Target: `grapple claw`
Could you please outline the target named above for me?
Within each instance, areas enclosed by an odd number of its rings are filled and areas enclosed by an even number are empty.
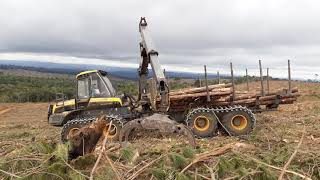
[[[131,121],[125,124],[123,128],[121,129],[120,134],[120,142],[122,141],[125,136],[125,141],[128,141],[128,138],[131,131],[135,129],[155,130],[159,130],[161,132],[159,133],[174,134],[181,134],[187,137],[188,140],[191,146],[195,147],[196,143],[193,134],[187,127],[182,124],[180,124],[170,119],[169,119],[167,115],[159,114],[156,113],[150,116],[137,119]]]
[[[142,129],[142,127],[140,123],[140,120],[142,119],[135,119],[137,120],[128,121],[130,122],[126,123],[120,131],[119,137],[120,143],[124,141],[122,140],[125,139],[125,141],[123,142],[127,142],[129,138],[130,133],[135,129]]]
[[[186,136],[188,140],[190,145],[195,148],[196,146],[196,142],[193,134],[191,130],[184,125],[183,124],[179,124],[175,126],[177,126],[178,133],[181,134],[185,135]]]

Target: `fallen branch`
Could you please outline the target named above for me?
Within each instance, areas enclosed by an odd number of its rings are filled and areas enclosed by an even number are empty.
[[[198,173],[197,176],[199,176],[204,179],[208,180],[212,180],[212,179],[203,175]],[[195,175],[195,172],[193,172],[189,170],[188,171],[188,172]]]
[[[0,173],[1,172],[10,176],[10,177],[21,178],[20,176],[14,174],[0,169]]]
[[[114,144],[114,146],[108,149],[105,154],[109,152],[112,152],[121,148],[121,146],[118,142],[117,144]]]
[[[146,169],[159,160],[165,156],[163,155],[162,155],[157,158],[153,160],[138,170],[138,171],[128,178],[128,180],[132,180],[134,179],[139,175]]]
[[[234,143],[229,143],[231,144],[228,144],[220,148],[217,148],[200,154],[196,155],[196,158],[180,172],[180,174],[184,173],[187,169],[191,167],[192,165],[202,161],[204,161],[210,157],[213,156],[215,156],[223,154],[229,151],[234,147]]]
[[[252,160],[256,162],[257,163],[264,165],[273,169],[281,171],[283,170],[282,168],[271,165],[268,164],[259,160],[244,154],[241,154]],[[306,176],[301,174],[294,171],[289,170],[285,170],[286,173],[288,173],[301,177],[303,179],[308,180],[312,180],[312,179]]]
[[[0,111],[0,115],[1,115],[13,109],[11,108],[7,108],[5,109]]]
[[[125,177],[131,172],[144,163],[146,162],[143,161],[139,163],[126,172],[127,173],[123,176]]]
[[[62,177],[57,174],[52,173],[43,171],[39,172],[33,174],[46,174],[51,175],[60,179],[64,180]]]
[[[197,180],[198,172],[198,168],[195,169],[194,179]]]
[[[105,151],[106,147],[105,147],[107,142],[108,136],[112,125],[112,121],[111,120],[105,137],[102,143],[102,147],[101,152],[100,152],[98,157],[90,174],[90,178],[88,179],[93,180],[93,175],[102,157],[103,152]],[[120,179],[117,175],[118,179],[119,180],[120,180]]]
[[[293,153],[290,157],[286,164],[284,166],[281,172],[279,178],[278,176],[278,180],[282,180],[284,175],[286,171],[286,170],[296,155],[302,143],[306,132],[306,128],[304,124],[303,132],[299,142]]]
[[[215,178],[215,174],[213,170],[213,168],[211,168],[205,164],[204,165],[209,171],[210,172],[211,180],[214,180]]]
[[[82,173],[71,166],[70,164],[63,160],[66,165],[71,169],[80,175],[88,179],[90,178],[90,177]]]
[[[115,168],[113,163],[110,158],[109,158],[107,154],[105,154],[105,156],[112,169],[115,173],[116,175],[118,180],[121,180],[122,179],[119,173],[116,168]]]

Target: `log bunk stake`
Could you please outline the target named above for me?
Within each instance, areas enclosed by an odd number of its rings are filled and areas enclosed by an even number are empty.
[[[288,89],[279,89],[274,91],[270,90],[269,81],[269,67],[267,70],[267,92],[264,92],[263,81],[263,75],[262,71],[261,60],[259,60],[260,78],[261,84],[261,88],[259,93],[249,92],[248,70],[246,68],[246,79],[247,83],[246,87],[247,91],[243,92],[238,91],[236,94],[235,90],[234,77],[233,66],[230,62],[231,76],[231,83],[223,83],[212,85],[208,85],[206,66],[204,66],[205,80],[205,87],[188,88],[171,91],[169,92],[170,100],[170,112],[181,112],[185,111],[190,108],[201,107],[214,107],[234,105],[239,105],[248,107],[254,111],[258,112],[266,110],[273,110],[277,109],[280,104],[291,104],[295,102],[300,95],[297,88],[292,88],[291,83],[290,60],[288,60],[288,82],[289,86]],[[266,108],[261,109],[262,106]]]

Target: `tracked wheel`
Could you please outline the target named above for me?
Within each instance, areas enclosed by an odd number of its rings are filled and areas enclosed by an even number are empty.
[[[121,118],[120,118],[117,116],[106,116],[105,120],[107,121],[107,124],[104,130],[104,135],[106,135],[108,131],[111,120],[112,122],[112,123],[108,136],[108,138],[114,141],[119,141],[120,130],[121,130],[124,124],[124,123]]]
[[[81,128],[92,123],[92,122],[96,120],[96,117],[88,117],[86,118],[77,118],[69,121],[63,126],[61,134],[61,141],[63,142],[67,142],[69,138],[79,131]],[[122,128],[124,123],[121,118],[118,117],[113,115],[109,115],[104,118],[104,119],[106,122],[106,126],[104,130],[104,134],[105,136],[107,132],[109,127],[110,122],[112,121],[112,126],[110,129],[109,134],[108,136],[110,140],[117,141],[119,140],[119,136],[121,128]]]
[[[204,108],[199,108],[191,111],[187,116],[186,123],[196,137],[202,138],[207,137],[211,137],[215,135],[218,127],[218,121],[217,117],[213,112],[208,109]]]
[[[248,109],[244,107],[240,107],[242,108],[235,108],[230,111],[226,112],[226,114],[222,116],[222,118],[221,122],[228,134],[235,136],[245,135],[249,134],[253,130],[255,123],[255,119],[253,113]]]
[[[88,118],[84,119],[85,118],[74,119],[69,121],[63,126],[61,134],[61,141],[64,142],[68,141],[68,139],[76,133],[83,127],[89,124],[94,121],[94,120],[93,116],[92,118]]]

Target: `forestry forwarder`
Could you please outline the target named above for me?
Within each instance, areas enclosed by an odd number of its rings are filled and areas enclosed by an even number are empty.
[[[106,131],[108,128],[108,123],[112,120],[112,126],[108,136],[115,140],[127,140],[131,131],[137,129],[145,129],[158,130],[164,133],[178,133],[186,135],[191,144],[195,146],[194,136],[201,138],[214,136],[219,128],[231,135],[245,135],[252,131],[255,123],[255,119],[253,114],[249,109],[239,106],[232,106],[216,108],[210,108],[204,103],[202,107],[191,109],[186,109],[183,119],[188,128],[181,124],[181,119],[176,118],[178,114],[172,114],[168,111],[170,107],[169,90],[168,83],[158,59],[158,53],[155,48],[148,30],[145,18],[141,18],[139,25],[139,30],[141,37],[140,47],[141,59],[138,71],[139,77],[139,94],[137,99],[130,95],[125,94],[118,97],[105,71],[95,70],[82,72],[76,76],[77,81],[76,98],[71,100],[57,100],[55,104],[50,105],[48,111],[48,120],[50,124],[58,126],[64,125],[61,135],[62,141],[67,141],[71,135],[75,134],[80,128],[93,122],[100,116],[105,115],[107,123]],[[148,66],[150,63],[153,71],[153,78],[148,81]]]

